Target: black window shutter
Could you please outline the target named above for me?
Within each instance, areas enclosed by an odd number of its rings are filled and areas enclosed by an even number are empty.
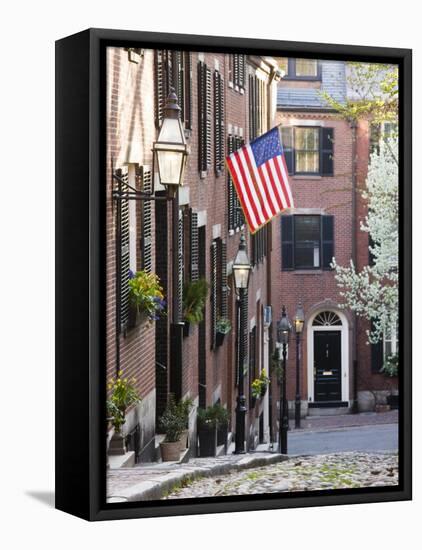
[[[228,317],[228,291],[227,268],[227,244],[221,238],[219,241],[219,274],[220,296],[220,316],[226,318]]]
[[[184,99],[184,116],[185,128],[192,129],[192,58],[190,52],[183,52],[183,67],[185,88]]]
[[[282,270],[290,270],[294,268],[294,216],[290,215],[282,215],[281,218],[281,230],[282,264]]]
[[[252,140],[254,135],[253,120],[253,93],[252,86],[253,76],[249,74],[248,81],[248,92],[249,124],[249,140]]]
[[[127,327],[129,312],[129,278],[130,262],[129,229],[129,200],[120,200],[117,205],[118,209],[118,236],[120,239],[119,258],[117,258],[118,264],[118,286],[117,293],[120,298],[119,332],[124,332]],[[127,183],[128,179],[127,173],[123,174],[120,169],[115,172],[123,181]]]
[[[191,281],[197,281],[199,278],[199,241],[198,218],[198,214],[191,209],[190,210],[190,277]]]
[[[281,130],[281,134],[284,153],[286,163],[288,171],[290,175],[294,174],[294,154],[293,131],[293,127],[282,127]]]
[[[322,267],[324,270],[328,270],[332,269],[330,264],[334,255],[334,216],[330,215],[325,215],[321,217],[321,230],[322,252]]]
[[[320,163],[320,171],[322,176],[334,176],[334,128],[320,128],[321,137],[320,142],[321,142]]]
[[[164,108],[169,91],[172,84],[172,62],[168,50],[154,50],[155,80],[155,123],[157,128],[159,128],[162,121]]]
[[[152,204],[150,200],[141,201],[142,214],[141,225],[141,269],[151,273],[152,270],[152,248],[153,244],[152,235]],[[139,173],[141,180],[140,187],[144,193],[152,194],[152,172],[150,166],[142,166]]]
[[[215,142],[215,171],[217,176],[222,175],[224,168],[224,81],[222,76],[219,71],[215,71],[214,76],[214,95],[215,115],[214,120]]]
[[[233,57],[234,77],[234,84],[237,85],[239,84],[239,57],[241,57],[237,54],[234,54]]]
[[[244,224],[244,220],[243,213],[238,196],[234,188],[235,206],[235,228],[239,228]],[[235,145],[234,149],[235,151],[242,147],[244,144],[244,140],[243,138],[239,136],[235,136]]]
[[[178,318],[182,320],[183,300],[183,294],[184,272],[184,234],[183,211],[179,208],[178,233],[178,273],[177,275],[178,279],[177,290]]]
[[[198,123],[199,153],[198,157],[199,165],[199,170],[204,176],[211,165],[211,94],[212,90],[211,85],[211,71],[204,62],[198,62]]]
[[[212,99],[212,80],[211,71],[205,64],[205,96],[206,118],[205,124],[206,142],[205,152],[206,156],[206,171],[211,167],[212,159],[211,145],[212,125],[212,109],[211,105]]]
[[[371,250],[374,246],[374,242],[373,239],[369,233],[368,236],[368,264],[369,266],[373,266],[375,261],[375,258]]]
[[[383,353],[383,340],[382,338],[375,344],[370,344],[371,348],[371,373],[376,374],[380,372],[383,365],[384,360]],[[373,330],[373,324],[371,321],[371,330]]]
[[[211,285],[210,293],[211,309],[210,314],[211,312],[211,348],[214,349],[216,345],[216,332],[217,310],[217,242],[214,240],[211,245],[210,256],[210,267],[211,271],[210,275]]]
[[[183,122],[185,114],[184,109],[184,72],[182,60],[182,52],[178,51],[173,51],[171,55],[172,69],[172,85],[175,89],[176,94],[178,99],[178,103],[181,109],[180,114],[181,121]]]
[[[206,141],[205,128],[205,90],[204,67],[204,63],[200,61],[198,63],[198,143],[198,167],[200,172],[206,171],[206,160],[205,145]]]
[[[241,54],[239,56],[239,86],[243,88],[244,88],[245,84],[245,55]]]
[[[231,178],[229,173],[227,170],[228,200],[228,220],[229,230],[235,230],[235,192]],[[234,150],[234,136],[230,135],[228,137],[227,152],[229,156]]]
[[[249,378],[248,382],[249,392],[249,399],[250,407],[254,407],[256,400],[252,394],[252,383],[255,378],[256,362],[256,326],[249,332]]]
[[[242,320],[244,329],[243,334],[241,334],[241,341],[240,345],[242,345],[243,349],[243,354],[244,360],[243,369],[248,363],[248,323],[249,325],[248,316],[248,293],[245,291],[240,299],[241,301],[241,314],[243,318]]]

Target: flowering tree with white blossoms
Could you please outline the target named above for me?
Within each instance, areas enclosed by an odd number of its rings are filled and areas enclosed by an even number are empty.
[[[397,326],[398,318],[398,139],[386,139],[380,143],[379,151],[372,152],[366,183],[366,189],[361,193],[368,202],[368,213],[360,229],[370,234],[370,250],[373,260],[372,265],[365,266],[359,273],[351,260],[350,266],[339,266],[333,257],[332,266],[335,270],[335,276],[344,302],[341,306],[349,308],[359,316],[372,322],[372,327],[368,334],[369,343],[377,343],[385,332]]]

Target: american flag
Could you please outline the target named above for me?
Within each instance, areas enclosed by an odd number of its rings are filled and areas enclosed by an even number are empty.
[[[252,141],[226,157],[226,163],[231,176],[251,233],[254,233],[279,213],[285,209],[294,207],[292,195],[288,179],[288,173],[278,127],[276,127]]]

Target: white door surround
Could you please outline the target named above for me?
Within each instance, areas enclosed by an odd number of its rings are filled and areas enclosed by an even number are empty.
[[[331,307],[321,307],[312,314],[307,323],[307,370],[308,392],[308,401],[314,403],[314,331],[341,331],[341,400],[344,402],[349,402],[349,324],[347,318],[343,312]],[[316,317],[320,314],[326,311],[335,314],[341,321],[341,325],[337,324],[313,325]]]

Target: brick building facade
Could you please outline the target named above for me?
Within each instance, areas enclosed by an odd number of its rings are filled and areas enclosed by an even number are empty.
[[[382,342],[376,346],[366,344],[368,323],[358,318],[348,310],[338,306],[342,302],[331,265],[332,256],[341,265],[349,265],[351,258],[359,270],[369,262],[368,234],[359,229],[367,211],[361,192],[365,183],[371,147],[371,125],[365,120],[353,124],[338,115],[324,99],[324,92],[340,102],[345,102],[348,94],[345,62],[298,59],[278,59],[286,74],[278,86],[276,125],[280,124],[296,209],[282,214],[278,230],[281,236],[273,235],[274,259],[280,270],[279,276],[273,281],[273,292],[277,299],[275,314],[279,317],[281,304],[285,304],[290,317],[294,316],[297,306],[301,301],[305,314],[305,323],[301,339],[300,367],[302,415],[373,409],[374,392],[384,394],[391,384],[380,371],[383,360]],[[290,410],[294,408],[296,388],[296,350],[294,333],[289,348],[287,364],[287,391]]]
[[[191,454],[196,454],[196,410],[220,402],[230,413],[230,431],[234,431],[238,376],[236,356],[236,297],[231,268],[239,246],[240,233],[245,233],[252,267],[247,303],[247,366],[244,370],[247,404],[246,437],[248,449],[277,438],[279,388],[271,359],[276,343],[276,324],[284,304],[291,319],[300,301],[305,312],[300,361],[302,415],[332,411],[351,411],[356,403],[361,411],[370,409],[374,390],[383,393],[389,386],[381,372],[383,346],[366,345],[367,324],[339,307],[340,297],[331,264],[333,255],[340,266],[354,260],[359,269],[368,263],[368,235],[358,229],[367,209],[358,190],[365,182],[371,145],[371,127],[365,120],[353,126],[328,107],[320,92],[327,92],[341,102],[347,98],[346,63],[297,59],[279,59],[231,54],[109,48],[107,55],[107,179],[106,184],[107,278],[107,379],[122,371],[124,377],[134,377],[142,402],[128,412],[124,429],[128,445],[142,462],[158,459],[159,421],[171,392],[179,398],[191,397],[195,405],[190,415]],[[250,235],[224,161],[226,155],[276,125],[280,126],[295,208],[282,214],[254,235]],[[152,148],[162,121],[164,105],[171,86],[176,90],[189,153],[183,188],[179,189],[177,220],[153,167]],[[167,316],[153,322],[132,323],[128,299],[128,272],[142,270],[158,274],[167,300]],[[204,277],[210,286],[202,323],[189,326],[173,322],[175,309],[183,321],[183,288],[188,284]],[[296,354],[293,334],[287,359],[287,393],[290,410],[294,407]],[[115,201],[112,193],[118,185],[154,194],[158,200]],[[271,376],[270,390],[258,400],[252,397],[251,384],[264,368]],[[232,329],[223,340],[217,337],[216,324],[220,317],[231,320]],[[173,251],[173,227],[177,227],[177,246]],[[279,66],[286,72],[281,80]]]
[[[197,408],[220,402],[230,413],[230,431],[234,426],[234,414],[237,392],[236,347],[236,295],[231,272],[231,267],[239,246],[240,233],[244,231],[248,244],[248,253],[253,264],[248,295],[248,369],[245,382],[247,398],[247,444],[249,449],[269,439],[269,422],[268,392],[261,400],[252,399],[250,384],[269,363],[271,334],[262,313],[271,300],[271,282],[278,273],[277,266],[273,268],[271,243],[272,223],[252,237],[248,233],[233,185],[225,168],[224,159],[227,154],[270,128],[275,116],[276,82],[280,75],[275,60],[261,57],[161,50],[128,51],[121,48],[108,48],[107,117],[107,375],[110,380],[120,369],[125,377],[135,376],[137,389],[142,397],[141,403],[129,411],[124,428],[130,448],[136,448],[139,461],[157,460],[159,421],[170,392],[179,397],[192,397],[195,405],[189,421],[191,441],[195,441]],[[166,192],[152,172],[151,147],[157,137],[166,98],[171,86],[175,88],[181,108],[181,118],[190,152],[183,186],[179,191],[179,217],[174,221],[170,201],[120,201],[120,207],[111,195],[119,180],[113,178],[113,173],[139,191],[154,183],[155,196],[165,199]],[[158,275],[164,288],[167,304],[167,316],[153,323],[143,322],[133,327],[128,323],[128,269],[152,271]],[[177,256],[177,303],[182,311],[183,286],[204,277],[210,285],[202,322],[188,328],[173,323],[173,254]],[[216,325],[219,316],[231,320],[232,329],[222,342],[217,338]],[[177,250],[172,249],[172,229],[176,223],[178,229]],[[191,454],[196,452],[195,445],[191,445]]]

